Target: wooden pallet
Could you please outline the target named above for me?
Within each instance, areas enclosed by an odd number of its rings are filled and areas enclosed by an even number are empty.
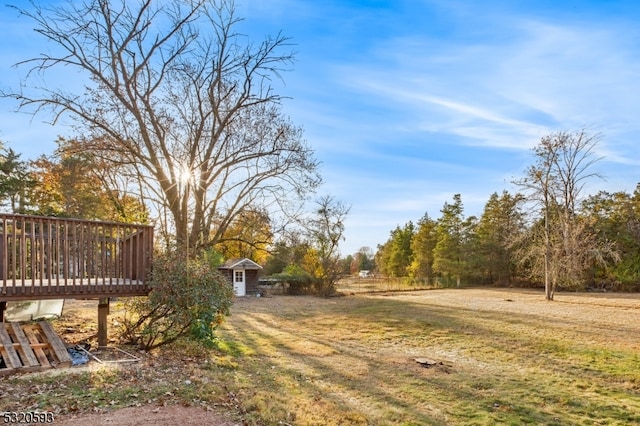
[[[50,322],[43,321],[30,324],[8,323],[0,322],[0,356],[3,361],[0,365],[0,376],[18,373],[43,370],[55,367],[66,367],[71,365],[72,360],[63,341],[55,332]]]

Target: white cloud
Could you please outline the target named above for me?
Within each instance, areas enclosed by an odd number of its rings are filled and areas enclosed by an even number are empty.
[[[368,60],[336,66],[335,78],[350,90],[362,93],[370,101],[405,111],[403,126],[417,130],[451,134],[462,137],[459,143],[518,149],[530,148],[544,135],[557,130],[571,130],[594,124],[615,133],[617,123],[623,122],[640,131],[640,126],[631,123],[640,113],[638,75],[640,75],[640,64],[634,52],[627,50],[633,47],[620,42],[620,28],[595,30],[591,27],[559,26],[531,20],[505,20],[510,27],[506,33],[516,33],[508,40],[478,42],[474,45],[438,41],[428,37],[414,36],[389,40],[375,49],[377,56]]]

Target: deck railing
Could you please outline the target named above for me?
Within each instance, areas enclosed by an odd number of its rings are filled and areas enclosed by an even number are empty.
[[[140,225],[8,214],[0,214],[0,301],[53,298],[88,298],[141,295],[148,294],[146,279],[150,270],[153,247],[153,226]]]

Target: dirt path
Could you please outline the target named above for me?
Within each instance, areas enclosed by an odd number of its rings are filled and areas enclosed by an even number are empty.
[[[209,411],[195,407],[169,406],[164,407],[146,406],[119,409],[109,413],[60,416],[54,420],[56,424],[71,426],[97,426],[101,425],[116,426],[137,426],[141,425],[158,426],[172,425],[189,426],[194,425],[231,426],[241,425],[222,414]]]

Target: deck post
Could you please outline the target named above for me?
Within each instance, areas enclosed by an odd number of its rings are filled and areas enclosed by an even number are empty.
[[[4,313],[6,309],[7,305],[7,303],[6,301],[2,301],[1,303],[0,301],[0,322],[4,322]]]
[[[109,298],[100,298],[98,305],[98,347],[106,347],[108,343],[107,324],[107,317],[109,313]]]

